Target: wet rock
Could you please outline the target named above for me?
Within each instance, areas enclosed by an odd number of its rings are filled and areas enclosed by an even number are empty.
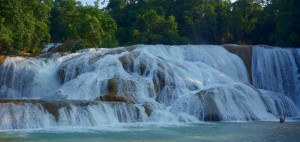
[[[97,61],[98,61],[107,55],[112,55],[119,54],[123,52],[127,52],[126,51],[130,52],[137,48],[137,46],[130,46],[126,47],[118,48],[111,49],[98,55],[94,56],[93,57],[89,59],[89,63],[91,64]],[[121,56],[120,58],[120,62],[123,63],[122,61],[124,61],[124,58],[123,60]]]
[[[70,111],[73,104],[75,106],[85,107],[83,106],[87,106],[91,103],[90,102],[84,101],[72,101],[68,100],[64,101],[58,101],[40,100],[34,100],[32,99],[28,100],[24,100],[21,99],[17,100],[0,100],[0,104],[13,104],[23,106],[27,104],[37,105],[38,106],[42,107],[42,111],[43,109],[46,113],[47,112],[53,116],[56,122],[60,121],[59,120],[59,114],[60,114],[59,110],[62,108],[66,108],[67,111]]]
[[[108,86],[107,84],[108,88],[108,92],[109,91],[108,95],[111,96],[116,96],[117,94],[118,88],[118,84],[117,79],[109,79],[107,82]]]
[[[107,95],[103,95],[105,96],[99,96],[101,97],[94,99],[97,100],[103,101],[116,102],[124,102],[130,104],[134,104],[134,102],[133,101],[122,96]]]
[[[106,95],[97,97],[95,100],[106,101],[110,101],[123,102],[131,104],[134,104],[135,102],[134,100],[135,94],[132,92],[136,92],[136,89],[135,82],[134,82],[130,80],[125,80],[116,78],[112,78],[107,80],[107,93]]]
[[[57,58],[69,55],[71,53],[67,52],[45,52],[47,53],[43,53],[37,56],[36,58]]]
[[[2,55],[0,55],[0,65],[1,65],[5,62],[6,56]]]
[[[209,121],[214,121],[245,120],[249,121],[256,120],[265,119],[263,118],[269,117],[267,110],[263,101],[257,90],[254,90],[250,87],[244,84],[237,84],[231,87],[225,85],[215,86],[202,90],[195,94],[198,98],[201,104],[199,110],[201,111],[198,111],[199,115],[198,115],[200,120]],[[256,110],[260,110],[259,112]]]
[[[201,91],[196,94],[203,103],[204,105],[204,109],[202,111],[204,112],[202,116],[204,121],[222,121],[221,114],[218,109],[218,107],[216,103],[214,98],[215,92],[216,89],[219,89],[217,88],[211,88],[213,89],[203,90]]]
[[[140,52],[133,52],[130,54],[128,54],[119,58],[119,60],[121,63],[125,71],[129,73],[134,73],[134,65],[137,59],[140,54]]]
[[[250,83],[252,83],[252,68],[251,70],[252,66],[252,47],[254,46],[250,45],[238,45],[230,44],[226,44],[222,46],[229,52],[235,54],[240,57],[243,61],[247,69]]]
[[[149,118],[153,112],[154,111],[152,106],[149,104],[144,104],[141,106],[143,106],[145,110],[145,114],[146,113]]]
[[[89,66],[88,61],[88,59],[82,54],[83,55],[74,56],[73,58],[66,60],[60,64],[59,68],[58,69],[57,73],[59,77],[59,81],[60,79],[61,83],[63,83],[67,82],[73,79],[86,72]]]
[[[285,121],[285,117],[280,117],[280,123],[284,123]]]
[[[65,70],[63,69],[59,69],[58,72],[59,79],[61,83],[64,83],[65,81]]]
[[[76,44],[80,44],[79,43],[74,41],[68,40],[66,42],[61,45],[58,45],[60,46],[50,48],[48,51],[55,52],[69,52],[73,49],[71,48],[75,48]]]

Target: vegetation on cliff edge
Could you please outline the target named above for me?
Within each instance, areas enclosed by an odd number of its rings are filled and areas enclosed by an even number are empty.
[[[85,7],[80,1],[70,0],[32,0],[30,3],[24,0],[13,1],[11,0],[0,0],[0,54],[17,54],[21,52],[32,53],[40,52],[42,47],[49,42],[63,42],[72,41],[76,43],[75,50],[82,48],[93,47],[112,47],[136,44],[220,44],[228,43],[245,44],[264,44],[276,46],[291,47],[299,47],[300,43],[300,8],[300,1],[296,0],[238,0],[232,4],[230,0],[136,0],[109,0],[109,4],[104,9],[99,9],[99,3],[104,1],[97,0],[94,6],[89,5]]]

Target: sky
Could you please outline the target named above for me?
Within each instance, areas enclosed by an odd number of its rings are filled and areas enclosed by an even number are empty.
[[[82,2],[82,4],[86,4],[86,3],[90,5],[94,5],[94,0],[77,0]]]
[[[90,5],[94,5],[94,1],[96,0],[77,0],[79,1],[83,2],[81,3],[85,5],[86,4]],[[102,8],[107,5],[107,4],[109,0],[105,0],[107,1],[106,4],[102,5],[100,3],[100,8]],[[231,0],[231,2],[235,2],[237,0]],[[104,0],[100,0],[100,2],[102,1]]]
[[[94,5],[94,1],[96,0],[79,0],[77,1],[81,1],[83,5],[89,4],[87,5]],[[107,5],[107,4],[109,0],[105,0],[107,1],[105,5],[101,5],[101,1],[102,1],[104,0],[100,0],[100,6],[101,8]]]

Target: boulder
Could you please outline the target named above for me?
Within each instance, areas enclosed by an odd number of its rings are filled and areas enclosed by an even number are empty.
[[[285,122],[285,118],[284,117],[280,117],[280,123],[284,123]]]
[[[153,107],[149,104],[146,103],[146,104],[141,105],[144,107],[145,111],[145,112],[149,118],[153,112]]]
[[[133,87],[134,85],[135,84],[131,81],[128,81],[116,78],[112,78],[112,79],[107,80],[107,87],[108,91],[106,95],[97,97],[95,100],[96,101],[109,101],[124,102],[130,104],[134,104],[135,102],[132,97],[133,97],[131,93],[131,96],[126,89],[126,84],[124,83],[130,83]],[[118,91],[119,85],[123,85],[119,87],[122,89],[122,95],[118,95]]]
[[[204,90],[200,91],[197,93],[196,94],[203,104],[204,105],[204,109],[201,111],[204,111],[202,118],[205,121],[221,121],[222,119],[222,115],[218,108],[218,107],[214,98],[215,96],[219,94],[218,90],[223,88],[210,88],[212,89]],[[217,90],[217,94],[216,92]]]

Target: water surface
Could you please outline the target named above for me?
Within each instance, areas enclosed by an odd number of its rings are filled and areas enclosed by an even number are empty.
[[[101,141],[106,142],[124,141],[133,142],[159,142],[163,141],[165,142],[202,141],[216,142],[219,141],[239,141],[264,142],[268,141],[273,142],[277,141],[294,142],[300,142],[300,121],[290,121],[285,123],[271,122],[258,122],[226,123],[228,122],[214,123],[188,124],[184,125],[172,125],[162,126],[142,124],[118,126],[113,126],[106,128],[65,128],[57,129],[59,128],[44,130],[34,130],[20,131],[22,130],[12,131],[0,132],[0,141],[7,141],[16,142],[20,141],[31,142],[39,141],[62,142],[74,141],[97,142]]]

